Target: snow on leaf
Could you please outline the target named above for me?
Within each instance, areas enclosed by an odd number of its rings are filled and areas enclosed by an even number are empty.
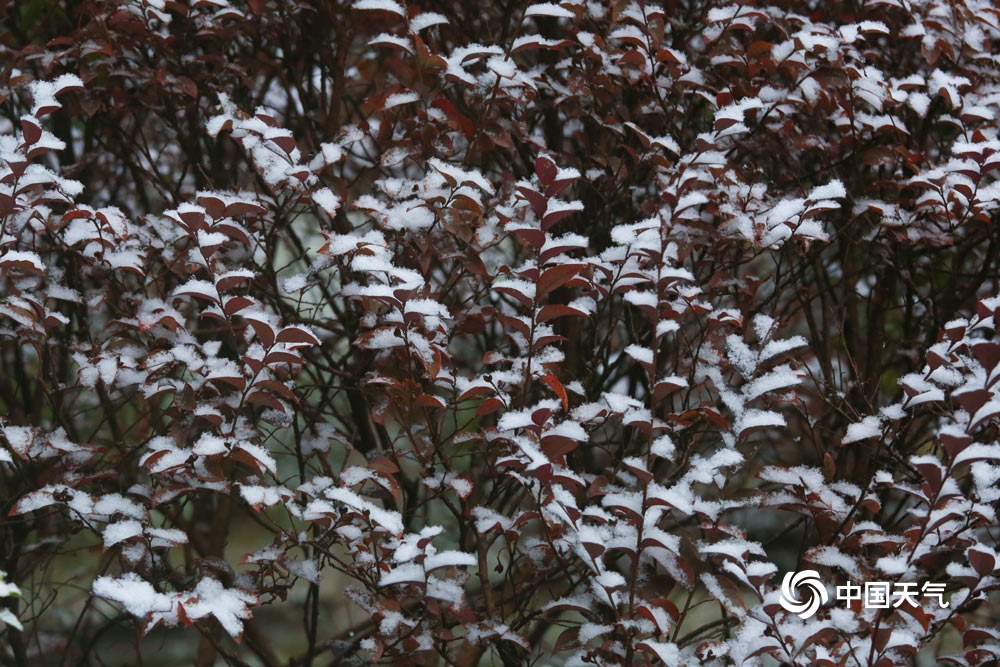
[[[250,606],[257,603],[257,598],[249,592],[236,588],[226,588],[217,579],[205,578],[200,580],[189,598],[182,601],[185,613],[189,619],[195,620],[212,615],[232,638],[239,638],[244,627],[242,621],[251,617]]]
[[[410,29],[414,32],[419,32],[427,28],[435,25],[448,24],[449,22],[445,16],[435,12],[422,12],[410,19]]]
[[[366,11],[382,11],[392,13],[404,18],[406,17],[406,13],[402,6],[393,0],[355,0],[352,6],[355,9]]]
[[[882,420],[877,416],[867,416],[859,422],[849,425],[845,435],[841,442],[844,445],[867,439],[876,439],[881,437],[882,433]]]
[[[546,2],[544,3],[536,3],[529,6],[525,12],[525,16],[545,16],[559,18],[574,18],[575,16],[571,11],[558,4]]]
[[[108,524],[103,531],[103,543],[106,548],[140,535],[144,532],[142,524],[134,520],[126,520]]]
[[[381,508],[362,498],[351,490],[343,488],[329,488],[324,492],[327,498],[340,502],[354,510],[367,514],[373,523],[395,535],[401,534],[403,530],[402,516],[397,512]]]
[[[425,571],[430,572],[434,570],[449,567],[474,567],[477,563],[477,559],[473,555],[457,551],[443,551],[426,557],[424,561],[424,567]]]
[[[173,296],[190,296],[218,303],[220,299],[219,293],[217,287],[213,284],[203,280],[193,279],[173,290]]]
[[[424,583],[426,575],[422,565],[414,563],[407,563],[395,567],[387,573],[383,574],[379,581],[379,586],[387,586],[405,583]]]
[[[93,583],[92,590],[94,595],[121,604],[129,614],[141,618],[154,614],[165,616],[170,615],[174,613],[176,602],[171,596],[156,591],[151,584],[144,580],[134,573],[126,573],[117,578],[106,576],[98,577]]]

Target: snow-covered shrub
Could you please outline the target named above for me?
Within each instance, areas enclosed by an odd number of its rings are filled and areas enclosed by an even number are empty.
[[[421,3],[272,0],[29,1],[5,10],[0,32],[0,563],[0,659],[18,665],[148,660],[168,639],[180,664],[908,665],[918,659],[968,665],[1000,661],[996,613],[1000,484],[1000,132],[1000,12],[988,0],[869,0],[865,2],[666,2]],[[780,604],[786,573],[815,570],[813,611],[800,616]],[[881,609],[839,592],[878,581],[899,592]],[[343,590],[352,612],[330,612]]]

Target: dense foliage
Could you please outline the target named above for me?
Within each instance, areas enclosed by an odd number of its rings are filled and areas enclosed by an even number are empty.
[[[3,5],[0,33],[0,658],[5,665],[168,664],[162,642],[182,647],[175,664],[903,665],[922,660],[968,666],[1000,660],[997,598],[1000,485],[1000,12],[990,0],[690,1],[440,2],[405,6],[396,0],[28,0]],[[807,619],[778,604],[784,573],[816,569],[830,588],[872,581],[945,589],[938,604],[925,595],[882,609],[831,600]],[[351,599],[351,614],[335,604],[341,590]]]

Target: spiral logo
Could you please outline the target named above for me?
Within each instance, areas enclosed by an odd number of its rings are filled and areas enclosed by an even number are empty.
[[[795,573],[789,572],[784,576],[781,588],[780,605],[787,611],[797,614],[803,619],[808,619],[816,613],[821,605],[828,601],[828,592],[822,581],[818,572],[814,570],[805,570]],[[799,587],[808,588],[808,595],[805,600],[800,600],[797,594]]]

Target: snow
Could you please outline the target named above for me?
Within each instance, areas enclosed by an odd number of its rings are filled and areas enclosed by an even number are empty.
[[[736,366],[745,379],[753,376],[756,370],[758,360],[757,356],[741,338],[735,334],[731,334],[726,338],[727,350],[727,355],[731,363]]]
[[[450,319],[451,316],[447,308],[435,300],[429,299],[411,299],[406,302],[404,309],[404,314],[417,313],[422,315]]]
[[[813,188],[809,194],[809,200],[816,201],[827,199],[841,198],[846,197],[846,190],[843,184],[840,180],[834,179],[827,184]]]
[[[63,106],[56,100],[56,95],[60,94],[68,89],[84,89],[84,84],[80,78],[72,74],[63,74],[53,81],[35,81],[28,85],[32,97],[33,105],[30,112],[32,116],[41,116]]]
[[[335,195],[329,188],[325,187],[311,193],[312,200],[324,210],[330,217],[334,217],[341,204],[340,198]]]
[[[558,4],[545,2],[546,3],[538,3],[530,5],[525,12],[525,16],[531,17],[536,16],[545,16],[559,18],[574,18],[575,16],[571,11]]]
[[[285,559],[285,564],[293,575],[315,584],[320,583],[321,577],[317,563],[313,560],[297,560]]]
[[[226,441],[219,437],[209,433],[203,433],[191,448],[195,454],[203,456],[210,456],[225,453],[229,451]]]
[[[427,582],[426,596],[449,603],[454,610],[462,607],[464,600],[464,592],[462,586],[455,582],[450,580],[443,580],[432,578]]]
[[[276,462],[267,449],[259,445],[246,441],[241,441],[237,444],[237,448],[247,453],[273,475],[277,475]]]
[[[360,10],[379,10],[396,14],[404,18],[406,17],[406,13],[402,6],[392,0],[355,0],[352,8]]]
[[[95,596],[120,603],[129,613],[140,618],[152,613],[167,614],[173,611],[175,603],[170,596],[157,592],[152,585],[140,578],[137,574],[127,573],[118,578],[105,576],[97,578],[94,582],[92,589]]]
[[[868,416],[858,422],[849,425],[841,444],[846,445],[866,439],[876,439],[881,437],[882,427],[882,420],[877,416]]]
[[[250,618],[251,614],[248,605],[256,603],[256,598],[250,593],[234,588],[226,588],[217,580],[210,578],[206,578],[199,581],[193,593],[196,598],[195,602],[184,602],[184,609],[189,619],[195,620],[208,616],[214,616],[230,636],[237,637],[242,633],[242,620]]]
[[[379,581],[380,586],[387,586],[404,583],[424,583],[426,574],[422,565],[414,563],[409,563],[397,566],[388,572],[382,575]]]
[[[110,524],[105,527],[102,534],[104,546],[107,548],[126,540],[143,534],[143,529],[142,524],[134,520],[126,520]]]
[[[789,365],[782,365],[762,376],[755,379],[743,388],[743,393],[746,400],[751,400],[770,392],[798,385],[803,381],[800,373],[794,370]]]
[[[851,557],[841,551],[835,546],[819,546],[809,551],[806,559],[810,562],[815,564],[833,568],[838,567],[845,571],[853,580],[864,580],[866,577],[861,571],[856,561]]]
[[[330,488],[325,491],[326,497],[342,503],[355,510],[367,513],[373,523],[387,530],[393,534],[401,534],[403,530],[402,516],[397,512],[381,508],[362,498],[352,491],[342,488]]]
[[[420,96],[416,93],[408,90],[407,92],[395,93],[388,96],[383,104],[383,109],[387,110],[395,107],[414,103],[420,101]]]
[[[407,37],[402,37],[382,32],[369,41],[369,45],[390,45],[398,47],[410,53],[414,53],[414,48],[412,40]]]
[[[151,538],[150,543],[153,548],[175,546],[188,543],[187,535],[182,531],[177,529],[170,529],[147,527],[144,532]]]
[[[423,12],[410,19],[410,30],[414,32],[419,32],[431,26],[450,23],[445,16],[435,12]]]
[[[287,498],[291,498],[291,493],[283,487],[276,487],[241,484],[239,486],[240,494],[249,505],[257,507],[268,507],[282,503]]]
[[[654,360],[654,356],[653,351],[649,348],[633,344],[629,344],[625,349],[626,354],[633,359],[643,364],[652,364]]]
[[[519,293],[525,298],[530,301],[534,299],[536,295],[536,285],[525,280],[508,278],[503,280],[499,280],[493,284],[493,289],[503,289]]]
[[[469,554],[457,551],[443,551],[426,557],[424,561],[424,570],[428,572],[438,569],[448,567],[471,567],[476,565],[477,561],[476,557]]]
[[[481,535],[487,533],[496,526],[502,531],[508,531],[512,526],[512,520],[486,507],[479,506],[472,509],[472,515],[475,520],[476,531]]]
[[[544,431],[543,438],[549,436],[555,436],[564,437],[578,442],[585,441],[589,438],[585,429],[578,423],[574,421],[563,421]]]
[[[35,433],[34,429],[30,427],[16,426],[3,426],[3,433],[9,448],[24,458],[28,455],[29,449],[34,441]]]
[[[194,296],[204,298],[212,301],[219,302],[219,293],[215,285],[204,280],[192,279],[175,289],[173,293],[174,296]]]
[[[669,435],[664,434],[658,437],[652,444],[649,451],[654,455],[667,460],[672,459],[675,452],[675,446]]]
[[[30,251],[17,251],[8,249],[0,258],[0,265],[25,264],[30,265],[37,273],[44,273],[46,268],[38,254]]]
[[[146,513],[142,506],[135,502],[117,493],[102,495],[95,503],[93,509],[93,514],[105,517],[112,517],[116,515],[120,515],[139,520],[146,518]]]

